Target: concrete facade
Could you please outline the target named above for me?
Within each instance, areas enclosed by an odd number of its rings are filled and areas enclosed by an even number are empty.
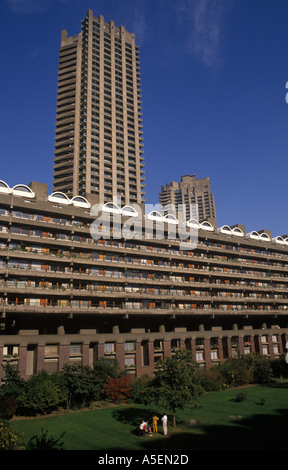
[[[80,195],[87,196],[91,195],[101,203],[111,200],[113,196],[120,198],[124,204],[144,202],[145,184],[141,90],[140,65],[139,49],[135,43],[135,36],[127,31],[123,26],[116,27],[113,21],[105,22],[103,16],[95,17],[90,9],[82,23],[82,31],[77,35],[69,38],[66,30],[62,30],[59,58],[56,129],[54,167],[54,191],[60,191],[70,196]]]
[[[288,334],[288,237],[272,239],[269,230],[247,233],[244,226],[214,228],[206,225],[199,227],[197,247],[191,251],[180,250],[180,241],[154,237],[137,239],[92,239],[90,229],[94,218],[91,214],[91,204],[83,199],[67,199],[47,196],[47,185],[33,182],[28,187],[18,186],[11,188],[0,181],[0,364],[11,362],[26,378],[42,369],[51,371],[60,370],[66,362],[93,366],[94,361],[103,357],[117,359],[120,365],[134,375],[153,374],[155,362],[182,349],[189,349],[201,367],[209,367],[227,358],[256,351],[272,358],[278,357],[284,352]]]
[[[183,213],[186,220],[195,219],[198,221],[208,220],[213,226],[217,227],[216,213],[214,197],[211,188],[209,177],[197,179],[195,175],[183,175],[180,182],[173,182],[161,186],[161,191],[159,194],[159,203],[169,211],[175,209],[176,213],[180,204],[186,207]]]

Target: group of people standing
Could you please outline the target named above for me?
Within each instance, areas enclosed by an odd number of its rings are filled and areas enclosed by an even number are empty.
[[[151,433],[157,433],[158,431],[158,423],[159,419],[158,416],[154,415],[152,419],[152,429],[148,421],[142,420],[141,424],[140,425],[140,431],[142,435],[148,434],[152,436],[153,434]],[[161,419],[162,423],[163,433],[165,435],[167,435],[168,431],[167,425],[168,419],[166,414],[165,413]]]

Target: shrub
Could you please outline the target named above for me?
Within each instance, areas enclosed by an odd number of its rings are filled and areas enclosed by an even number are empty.
[[[147,375],[144,375],[140,377],[131,381],[131,395],[134,403],[140,403],[147,404],[151,401],[150,392],[153,381],[153,379]]]
[[[238,393],[235,398],[236,403],[237,402],[241,402],[246,400],[247,398],[246,394],[242,393]]]
[[[22,442],[22,438],[19,434],[12,431],[8,423],[2,422],[0,422],[0,450],[24,450],[24,448]]]
[[[7,395],[3,395],[2,397],[0,394],[0,418],[5,419],[11,419],[14,415],[16,411],[17,407],[17,402],[15,398],[11,396]]]
[[[279,378],[288,378],[288,366],[286,360],[285,355],[283,355],[278,359],[272,359],[270,363],[271,365],[273,376]]]
[[[252,375],[252,383],[260,384],[269,383],[271,379],[273,371],[272,370],[270,358],[259,354],[250,354],[243,357],[243,363],[245,364],[246,368],[250,370]]]
[[[42,432],[40,436],[36,435],[33,436],[29,441],[26,447],[26,450],[62,450],[63,448],[63,444],[65,444],[59,440],[62,438],[64,434],[63,432],[60,437],[56,438],[52,436],[48,436],[48,432],[46,429],[45,433],[42,428]]]
[[[103,388],[102,393],[104,397],[113,403],[118,402],[127,402],[131,395],[131,385],[129,376],[124,376],[122,377],[112,378],[112,377],[108,379]]]
[[[205,369],[201,370],[201,384],[203,388],[206,392],[211,391],[217,391],[221,390],[225,388],[225,378],[220,368],[218,366],[217,368]]]
[[[56,408],[61,402],[62,398],[62,391],[58,384],[54,380],[53,376],[49,375],[48,372],[43,370],[36,375],[31,376],[28,381],[26,390],[19,398],[19,405],[23,408],[30,413],[40,413],[45,414]]]
[[[219,366],[220,370],[224,377],[227,384],[234,387],[235,386],[251,383],[253,376],[252,370],[250,366],[247,367],[247,362],[244,357],[242,358],[229,358]]]

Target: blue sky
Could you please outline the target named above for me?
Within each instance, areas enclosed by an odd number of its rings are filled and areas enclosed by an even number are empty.
[[[0,129],[1,178],[11,186],[18,183],[29,184],[31,180],[46,182],[51,193],[53,165],[58,59],[61,30],[66,28],[69,35],[78,34],[88,9],[92,9],[95,16],[103,14],[106,21],[114,20],[117,27],[123,25],[136,35],[136,41],[140,48],[142,87],[147,203],[156,204],[161,185],[181,178],[185,174],[195,174],[199,178],[209,176],[215,199],[218,225],[241,223],[246,226],[247,231],[269,229],[273,236],[288,234],[287,205],[288,196],[287,173],[288,125],[288,106],[286,99],[288,76],[288,0],[22,0],[2,0],[0,8],[1,62],[1,100]]]

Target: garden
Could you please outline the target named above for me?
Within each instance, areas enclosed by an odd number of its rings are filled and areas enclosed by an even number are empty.
[[[8,367],[0,388],[0,449],[23,450],[139,450],[180,449],[198,450],[205,449],[288,449],[285,441],[288,413],[287,401],[288,381],[288,367],[284,358],[272,361],[264,356],[252,355],[231,359],[212,369],[202,369],[193,361],[189,352],[185,351],[159,363],[154,377],[132,378],[119,368],[115,361],[98,360],[93,369],[76,365],[67,365],[61,373],[50,374],[43,371],[26,381],[20,378],[18,372]],[[141,438],[137,432],[142,419],[152,422],[154,413],[159,417],[158,432]],[[168,435],[164,437],[160,419],[165,412],[168,416]]]

